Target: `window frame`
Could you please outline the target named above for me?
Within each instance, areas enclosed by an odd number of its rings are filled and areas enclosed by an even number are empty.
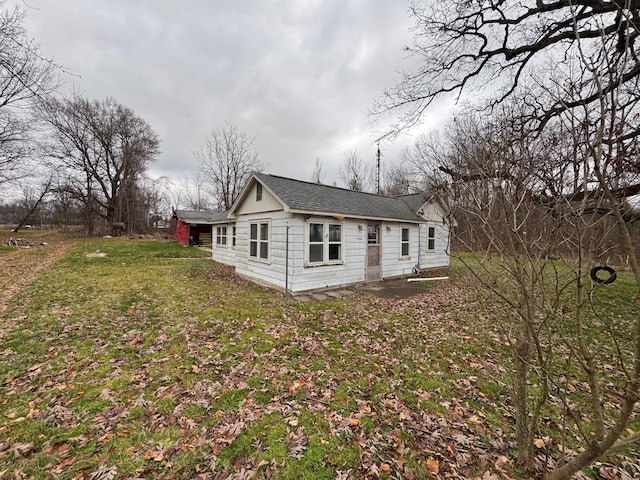
[[[311,219],[306,222],[305,229],[304,245],[305,257],[305,267],[313,267],[335,265],[341,265],[345,263],[344,257],[345,247],[345,235],[344,222],[319,219]],[[310,249],[312,245],[322,245],[322,261],[311,261]],[[322,241],[311,241],[311,225],[322,225]],[[340,241],[331,240],[331,226],[338,226],[340,230]],[[335,259],[330,259],[330,251],[332,246],[337,245],[339,249],[339,258]]]
[[[232,240],[231,245],[232,249],[235,249],[236,248],[237,238],[237,233],[236,226],[234,225],[231,226],[232,232],[232,236],[231,234]]]
[[[257,184],[256,182],[256,202],[258,202],[262,201],[263,197],[263,188],[262,184],[258,182]]]
[[[222,247],[226,248],[228,246],[227,237],[227,225],[219,225],[217,226],[216,227],[216,246],[222,248]]]
[[[249,222],[248,249],[248,257],[250,260],[265,263],[270,263],[271,259],[270,251],[271,241],[271,221],[267,219],[257,219]],[[252,238],[252,226],[256,225],[256,239]],[[261,255],[263,245],[266,245],[266,258]],[[267,230],[266,234],[266,238],[263,238],[263,233],[262,226],[266,225]],[[256,254],[252,256],[252,244],[256,244]]]
[[[427,242],[426,249],[427,252],[435,252],[436,248],[436,230],[435,226],[433,226],[427,225],[427,229],[426,242]]]
[[[399,247],[399,259],[410,259],[411,247],[411,228],[408,226],[400,226]],[[407,238],[405,241],[402,233],[406,230],[407,232]],[[405,254],[402,247],[406,245],[406,249],[407,253]]]

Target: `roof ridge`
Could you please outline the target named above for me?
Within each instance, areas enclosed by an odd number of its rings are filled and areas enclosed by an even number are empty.
[[[354,190],[343,187],[341,187],[319,183],[303,180],[295,179],[288,177],[266,173],[260,172],[255,172],[256,175],[264,175],[272,177],[305,184],[324,187],[334,189],[340,190],[346,192],[352,192],[360,194],[371,195],[376,197],[387,198],[399,198],[396,196],[392,196],[362,191]]]

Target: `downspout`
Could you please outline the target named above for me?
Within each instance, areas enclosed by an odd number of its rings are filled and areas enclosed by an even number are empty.
[[[285,267],[285,296],[289,296],[288,288],[289,266],[289,226],[287,221],[286,232],[286,244]]]
[[[421,229],[423,225],[422,224],[418,224],[418,249],[417,262],[415,266],[413,268],[413,273],[417,275],[420,271],[420,264],[421,244]]]

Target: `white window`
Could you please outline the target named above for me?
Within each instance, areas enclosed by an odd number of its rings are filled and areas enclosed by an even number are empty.
[[[263,188],[262,184],[258,183],[256,185],[256,201],[260,201],[262,200],[262,196]]]
[[[342,241],[343,237],[342,232],[342,224],[338,223],[322,222],[312,222],[308,222],[308,227],[307,244],[306,248],[307,252],[307,263],[311,265],[336,264],[342,262],[343,248]]]
[[[427,251],[435,251],[435,227],[428,227],[427,244]]]
[[[216,245],[225,246],[227,245],[227,227],[225,226],[219,226],[217,227],[216,228]]]
[[[401,228],[400,249],[400,257],[409,257],[410,253],[410,244],[409,240],[410,236],[410,228]]]
[[[258,222],[256,223],[250,223],[249,253],[249,257],[261,260],[269,260],[269,222]]]
[[[371,245],[378,245],[379,243],[379,224],[368,224],[367,231],[367,243]]]
[[[236,246],[236,226],[232,226],[232,248],[235,248]]]

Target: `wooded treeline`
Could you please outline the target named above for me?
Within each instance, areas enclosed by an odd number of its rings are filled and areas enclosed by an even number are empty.
[[[164,192],[161,185],[146,177],[147,168],[159,152],[159,138],[148,123],[131,109],[110,98],[99,100],[88,99],[79,94],[63,97],[58,92],[65,69],[41,54],[39,46],[30,39],[24,28],[24,10],[19,7],[10,7],[0,1],[0,188],[6,193],[10,186],[20,189],[22,194],[5,204],[5,209],[17,203],[26,206],[25,216],[15,221],[19,224],[55,219],[54,223],[82,225],[87,234],[110,232],[114,224],[123,225],[126,232],[140,231],[148,227],[158,213]]]
[[[445,202],[447,213],[458,222],[454,255],[465,265],[499,306],[494,321],[503,327],[505,342],[512,352],[510,396],[512,403],[518,468],[526,475],[554,480],[586,477],[579,472],[601,459],[617,460],[621,479],[634,474],[633,460],[625,473],[625,459],[638,459],[640,406],[640,268],[638,264],[636,199],[640,189],[639,139],[640,97],[640,1],[539,0],[535,2],[442,0],[437,2],[411,2],[415,38],[405,51],[416,59],[419,67],[406,73],[376,104],[376,113],[397,112],[397,131],[416,125],[438,98],[452,94],[468,102],[438,136],[422,137],[407,157],[411,166]],[[607,281],[595,275],[604,264],[624,267],[629,273],[627,283],[631,298],[610,299],[606,309]]]

